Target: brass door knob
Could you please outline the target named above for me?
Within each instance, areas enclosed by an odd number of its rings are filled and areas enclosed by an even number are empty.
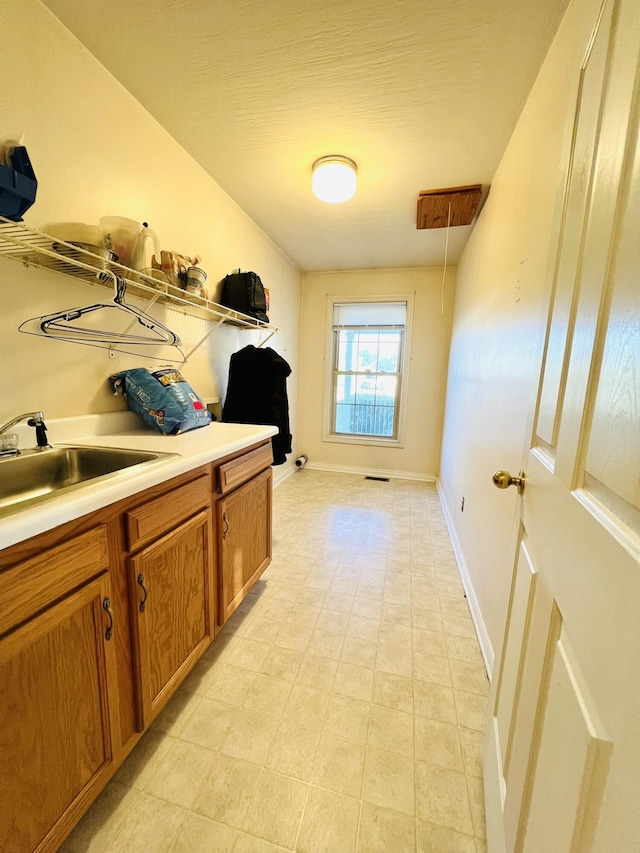
[[[516,486],[519,494],[523,493],[525,485],[525,471],[521,469],[517,477],[511,476],[509,472],[504,470],[498,470],[493,476],[493,482],[496,487],[500,489],[505,489],[512,485]]]

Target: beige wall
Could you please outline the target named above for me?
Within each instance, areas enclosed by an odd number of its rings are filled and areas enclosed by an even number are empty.
[[[22,0],[18,3],[3,3],[0,9],[1,50],[0,55],[0,125],[3,138],[23,134],[39,183],[36,203],[24,217],[29,224],[44,229],[51,223],[66,221],[96,222],[102,215],[119,215],[146,221],[158,233],[163,248],[189,254],[200,254],[215,296],[220,291],[214,286],[234,267],[258,271],[271,293],[271,321],[282,329],[269,343],[287,359],[294,370],[288,384],[294,440],[297,436],[297,395],[301,275],[297,268],[158,124],[37,0]],[[5,369],[0,421],[27,409],[40,408],[51,417],[96,413],[122,408],[123,400],[109,395],[106,380],[110,372],[142,364],[159,364],[124,354],[110,360],[106,351],[18,334],[17,327],[23,320],[45,313],[109,298],[109,292],[42,270],[28,270],[15,263],[0,258],[0,287],[2,291],[2,353]],[[203,397],[224,396],[230,354],[248,343],[258,344],[258,332],[243,332],[224,326],[180,370]],[[176,331],[189,351],[206,334],[208,323],[154,306],[152,313]]]
[[[303,292],[300,421],[300,445],[312,464],[341,469],[353,469],[425,478],[437,476],[451,311],[454,269],[447,270],[444,288],[444,315],[441,309],[443,268],[418,269],[378,270],[324,273],[306,273],[303,278]],[[328,360],[328,336],[327,313],[328,297],[359,297],[392,296],[414,294],[414,310],[407,394],[407,412],[404,448],[324,442],[322,435]]]
[[[491,665],[501,633],[514,558],[520,503],[516,490],[498,491],[490,481],[495,470],[501,468],[517,473],[523,461],[531,426],[531,412],[537,385],[545,318],[547,261],[557,195],[562,179],[561,166],[567,123],[585,43],[585,31],[595,17],[585,10],[592,0],[578,0],[569,9],[522,114],[494,180],[490,192],[457,271],[440,476],[441,493],[451,521],[471,605],[474,610],[487,662]]]

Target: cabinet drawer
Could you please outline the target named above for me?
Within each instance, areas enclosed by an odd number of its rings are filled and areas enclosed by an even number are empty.
[[[0,573],[0,635],[13,628],[40,611],[85,581],[109,569],[109,557],[107,531],[106,525],[101,525],[43,552]]]
[[[225,494],[250,479],[257,474],[271,466],[273,459],[271,442],[270,441],[218,467],[218,494]]]
[[[146,503],[139,507],[126,513],[125,518],[129,551],[134,550],[173,528],[201,509],[210,505],[211,499],[210,477],[208,471],[196,479]]]

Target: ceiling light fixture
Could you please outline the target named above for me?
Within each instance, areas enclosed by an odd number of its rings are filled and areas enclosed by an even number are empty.
[[[342,203],[352,198],[356,191],[357,179],[357,166],[355,162],[347,157],[339,155],[329,155],[320,158],[314,162],[312,169],[312,191],[319,200],[330,203]]]

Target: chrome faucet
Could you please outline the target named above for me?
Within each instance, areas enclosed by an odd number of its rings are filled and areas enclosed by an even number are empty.
[[[40,449],[50,447],[46,435],[47,429],[44,420],[44,414],[40,411],[21,414],[0,427],[0,435],[4,433],[20,422],[26,420],[29,426],[35,427],[36,433],[37,448]],[[15,450],[4,451],[6,453],[19,452],[16,446]]]

